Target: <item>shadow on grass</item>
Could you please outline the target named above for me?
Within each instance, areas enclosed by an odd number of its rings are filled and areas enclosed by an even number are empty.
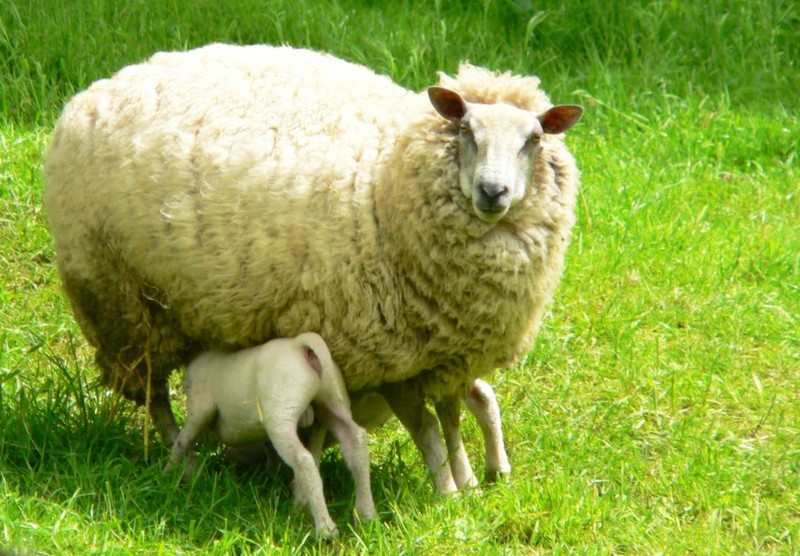
[[[4,374],[0,380],[0,433],[0,467],[5,494],[6,516],[11,524],[34,523],[42,530],[68,522],[73,528],[96,527],[108,537],[136,540],[146,532],[151,541],[178,542],[200,548],[216,545],[223,537],[233,535],[248,542],[277,546],[300,546],[313,540],[313,521],[307,508],[294,508],[290,484],[293,472],[284,464],[276,472],[265,465],[234,465],[211,437],[198,445],[200,468],[190,481],[181,481],[180,471],[161,473],[169,452],[153,434],[146,459],[142,428],[143,411],[105,390],[94,382],[95,369],[82,369],[76,360],[67,362],[42,343],[28,354],[28,364],[45,372]],[[394,442],[386,462],[371,465],[374,496],[383,521],[391,520],[390,503],[410,495],[419,502],[433,495],[423,471],[410,475],[400,455],[405,446]],[[337,448],[324,452],[321,468],[329,511],[344,533],[353,522],[354,488],[352,477]]]

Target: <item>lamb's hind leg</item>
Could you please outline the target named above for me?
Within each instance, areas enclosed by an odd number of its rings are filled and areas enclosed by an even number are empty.
[[[497,480],[498,475],[508,475],[511,469],[504,445],[500,412],[496,397],[490,385],[480,379],[476,379],[465,397],[465,405],[475,417],[484,435],[486,467],[486,481],[493,482]]]
[[[281,457],[292,469],[295,475],[294,479],[298,488],[303,494],[303,498],[308,501],[315,523],[316,534],[324,537],[338,535],[336,527],[328,511],[324,497],[322,480],[316,465],[314,457],[302,443],[297,435],[297,420],[300,416],[282,415],[268,412],[264,420],[264,424],[275,449]]]
[[[321,462],[321,456],[327,435],[328,429],[318,421],[314,421],[304,432],[305,436],[301,439],[313,457],[318,471],[320,470]],[[296,480],[293,480],[291,485],[294,496],[294,502],[296,506],[303,506],[308,505],[307,493],[300,489]]]
[[[344,406],[336,407],[330,407],[320,404],[317,409],[318,418],[333,434],[339,441],[344,458],[354,478],[356,493],[355,507],[359,519],[370,520],[377,517],[377,512],[375,508],[370,484],[369,461],[369,453],[367,445],[367,433],[362,427],[358,426]]]
[[[438,419],[426,408],[424,398],[416,391],[399,382],[389,384],[381,388],[381,392],[389,404],[394,413],[409,432],[415,444],[422,454],[429,469],[434,478],[436,489],[441,493],[453,492],[457,489],[448,460],[447,455],[438,424]]]
[[[476,487],[478,482],[473,472],[466,453],[461,434],[460,427],[461,399],[456,396],[447,396],[435,404],[436,412],[439,418],[448,452],[449,460],[456,486],[460,489],[467,487]]]

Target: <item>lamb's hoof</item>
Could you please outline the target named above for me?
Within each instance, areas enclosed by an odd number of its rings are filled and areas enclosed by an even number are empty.
[[[324,524],[316,528],[316,537],[321,540],[333,540],[339,538],[339,532],[335,524]]]
[[[199,467],[198,461],[194,454],[187,455],[183,476],[185,480],[189,479],[198,471]]]
[[[368,534],[372,531],[376,531],[375,527],[381,527],[381,521],[377,512],[373,515],[364,515],[355,510],[351,527],[353,532],[364,532]]]
[[[189,483],[193,476],[198,471],[198,464],[196,458],[187,458],[183,464],[183,470],[181,476],[181,482],[185,484]],[[170,462],[165,465],[162,471],[163,474],[168,474],[177,464]]]

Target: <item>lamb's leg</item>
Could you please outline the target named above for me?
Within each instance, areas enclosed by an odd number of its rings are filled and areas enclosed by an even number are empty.
[[[326,426],[323,426],[318,423],[313,423],[312,428],[307,441],[307,447],[314,457],[317,468],[319,469],[321,462],[321,455],[328,430]]]
[[[467,487],[475,487],[478,483],[470,465],[463,442],[460,430],[460,421],[461,399],[456,396],[447,396],[435,404],[436,412],[439,418],[448,452],[450,464],[456,485],[460,489]]]
[[[367,434],[365,430],[356,424],[349,412],[344,406],[336,407],[330,407],[321,404],[317,409],[318,417],[325,426],[330,429],[339,442],[345,460],[354,478],[356,492],[355,507],[359,519],[366,520],[376,519],[377,515],[373,499],[370,482],[369,455],[367,444]]]
[[[381,392],[389,404],[394,413],[409,432],[415,444],[422,454],[429,469],[433,476],[436,489],[441,493],[453,492],[457,489],[447,457],[447,453],[440,432],[437,418],[425,407],[425,400],[414,391],[407,388],[402,382],[389,384],[382,388]]]
[[[497,480],[498,475],[506,475],[510,473],[511,469],[504,445],[500,412],[496,397],[490,385],[480,379],[476,379],[465,397],[465,405],[475,417],[484,435],[485,445],[486,473],[486,480],[492,482]]]
[[[297,486],[309,503],[311,512],[315,522],[315,527],[317,535],[324,537],[339,535],[335,525],[329,514],[324,497],[322,480],[315,463],[314,457],[302,443],[297,435],[297,416],[269,414],[265,416],[264,423],[265,427],[276,450],[283,460],[293,469]]]
[[[191,400],[187,400],[189,405],[187,412],[187,421],[185,426],[179,433],[172,444],[170,458],[163,471],[165,473],[180,462],[188,453],[191,458],[183,474],[184,479],[188,478],[195,472],[195,462],[192,456],[191,451],[195,444],[198,437],[208,426],[216,415],[216,408],[213,404],[201,405],[191,405]]]
[[[324,444],[328,429],[317,421],[312,424],[306,442],[307,448],[314,458],[315,464],[319,471],[321,462],[321,454],[323,450]],[[300,489],[296,480],[292,480],[291,486],[294,496],[294,504],[297,506],[303,506],[308,504],[307,493]]]

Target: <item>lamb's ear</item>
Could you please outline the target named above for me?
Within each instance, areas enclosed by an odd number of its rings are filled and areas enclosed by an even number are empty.
[[[452,121],[460,121],[467,112],[467,107],[466,103],[459,94],[449,89],[441,87],[429,87],[427,91],[430,100],[433,106],[440,115],[445,118]]]
[[[580,120],[583,113],[583,107],[578,105],[558,105],[553,107],[538,117],[545,133],[556,134],[565,132]]]

